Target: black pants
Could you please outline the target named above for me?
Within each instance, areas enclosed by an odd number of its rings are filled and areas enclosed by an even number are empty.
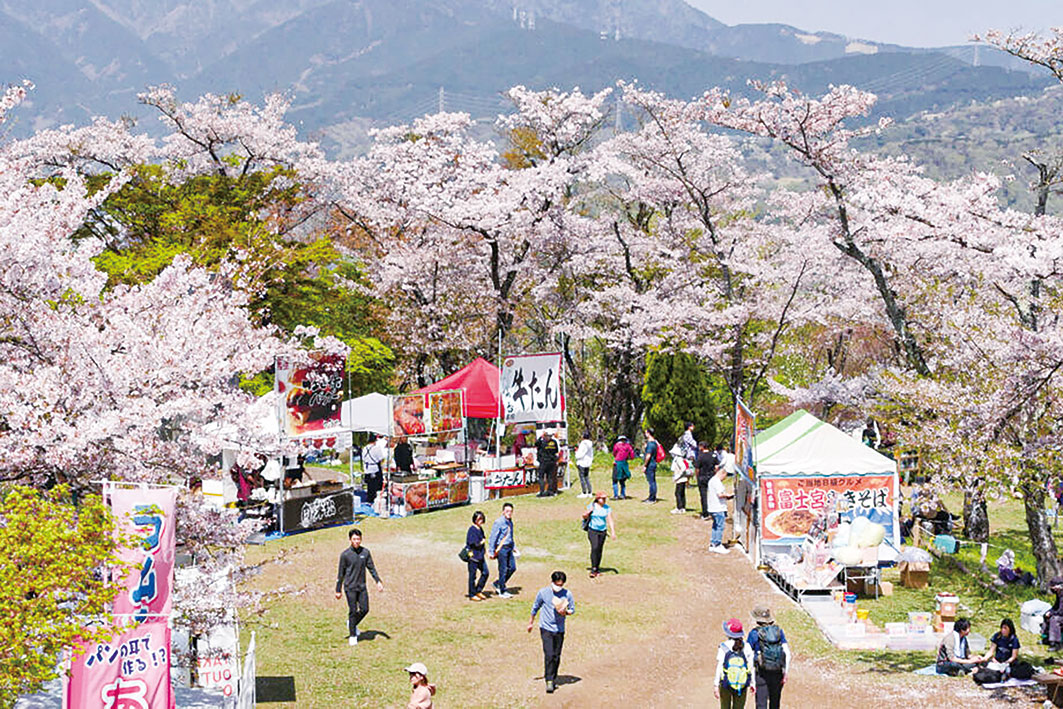
[[[581,488],[581,494],[592,494],[592,487],[589,478],[590,467],[585,467],[577,466]]]
[[[488,566],[485,558],[478,561],[471,560],[467,562],[468,570],[468,596],[473,596],[481,592],[485,587],[489,574]],[[479,571],[479,579],[477,582],[477,574]]]
[[[685,510],[686,506],[686,482],[678,482],[675,486],[676,509]]]
[[[701,518],[708,518],[709,514],[707,508],[707,489],[711,478],[706,478],[704,479],[698,478],[697,483],[700,497],[701,511]]]
[[[589,529],[587,532],[590,545],[590,557],[591,569],[594,573],[599,571],[602,556],[606,537],[606,531],[600,531]]]
[[[369,610],[369,600],[367,588],[359,589],[345,589],[349,611],[348,622],[349,636],[355,636],[357,627],[367,614]]]
[[[556,681],[564,639],[564,633],[549,631],[540,627],[544,656],[544,679],[548,682]]]
[[[756,676],[756,690],[755,695],[756,709],[780,709],[784,673],[780,671],[758,670]]]
[[[547,491],[552,494],[557,493],[557,462],[549,463],[543,462],[539,468],[539,491],[541,495]]]
[[[381,490],[383,485],[382,474],[378,472],[364,475],[364,479],[366,490],[366,502],[371,505],[374,501],[377,495]]]
[[[965,674],[972,669],[972,665],[963,665],[959,663],[946,661],[937,663],[935,668],[938,673],[952,676],[956,676],[961,674]]]

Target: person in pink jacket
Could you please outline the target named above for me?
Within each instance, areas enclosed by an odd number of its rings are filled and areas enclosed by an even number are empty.
[[[614,463],[612,482],[613,482],[613,500],[630,499],[626,494],[626,482],[631,476],[628,461],[636,457],[633,449],[626,436],[620,435],[613,447]]]

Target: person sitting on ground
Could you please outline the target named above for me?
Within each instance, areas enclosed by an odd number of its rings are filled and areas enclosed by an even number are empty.
[[[1049,584],[1049,590],[1055,594],[1055,602],[1043,618],[1043,635],[1047,637],[1048,645],[1052,651],[1057,652],[1063,649],[1063,577],[1053,577]]]
[[[991,661],[1004,668],[996,667],[1006,678],[1010,673],[1011,665],[1017,660],[1020,644],[1013,621],[1009,618],[1005,618],[1001,621],[1000,630],[991,637],[989,650],[982,659],[986,661]]]
[[[946,674],[952,676],[969,672],[982,660],[978,657],[971,657],[967,637],[970,632],[970,621],[965,618],[958,618],[955,623],[952,631],[946,634],[938,648],[936,664],[936,670],[938,674]]]
[[[1010,549],[1006,549],[997,560],[998,574],[999,579],[1006,583],[1021,583],[1028,586],[1033,584],[1034,578],[1033,574],[1018,567],[1014,567],[1014,552]]]
[[[409,673],[412,689],[411,697],[406,709],[432,709],[433,705],[432,697],[436,691],[436,686],[427,682],[427,667],[422,663],[416,662],[403,669]]]

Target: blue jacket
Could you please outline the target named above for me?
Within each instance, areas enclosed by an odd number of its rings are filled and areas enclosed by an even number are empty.
[[[564,587],[560,593],[555,593],[552,585],[540,589],[536,596],[532,606],[531,615],[533,620],[538,612],[540,628],[551,632],[564,633],[566,616],[558,615],[552,602],[555,597],[568,599],[568,614],[572,615],[575,611],[574,598],[570,590]]]
[[[504,516],[500,516],[493,524],[491,530],[489,538],[487,551],[491,554],[495,553],[499,546],[499,542],[504,536],[507,537],[505,543],[500,546],[504,547],[513,548],[514,544],[514,528],[511,520],[507,520]]]

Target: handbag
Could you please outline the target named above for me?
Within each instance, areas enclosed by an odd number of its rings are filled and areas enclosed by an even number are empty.
[[[467,545],[459,551],[458,556],[463,562],[470,562],[470,551]]]
[[[581,519],[581,529],[584,531],[589,531],[590,517],[589,515]]]

